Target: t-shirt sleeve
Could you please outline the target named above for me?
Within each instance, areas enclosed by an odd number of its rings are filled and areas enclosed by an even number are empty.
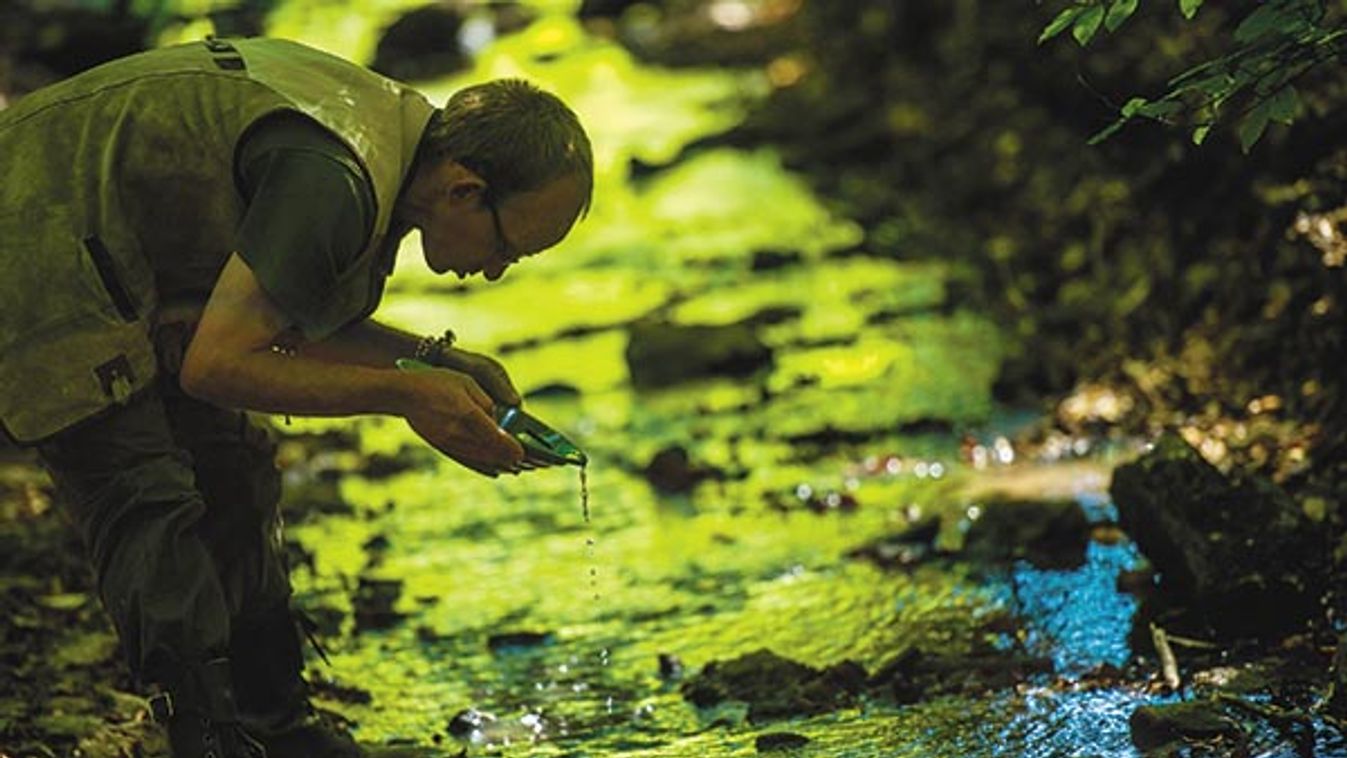
[[[374,206],[372,193],[355,158],[344,144],[317,124],[302,117],[289,115],[266,120],[251,132],[238,152],[237,179],[247,207],[235,241],[237,250],[268,295],[309,340],[323,339],[360,314],[344,312],[332,300],[340,279],[367,246],[373,227]]]

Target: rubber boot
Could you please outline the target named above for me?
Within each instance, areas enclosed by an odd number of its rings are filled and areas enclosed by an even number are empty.
[[[267,758],[267,750],[246,732],[240,721],[232,690],[229,660],[220,658],[179,671],[176,679],[164,683],[165,690],[150,700],[151,710],[157,720],[166,725],[172,758]]]
[[[235,625],[230,643],[232,670],[241,718],[248,729],[266,748],[270,755],[285,758],[363,758],[366,754],[345,729],[333,718],[323,718],[312,706],[307,685],[302,676],[303,662],[302,643],[297,619],[287,607],[283,606]]]

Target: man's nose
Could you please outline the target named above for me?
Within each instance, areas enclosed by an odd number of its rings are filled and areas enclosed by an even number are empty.
[[[484,267],[483,274],[488,281],[495,281],[501,278],[510,265],[508,264],[493,263]]]

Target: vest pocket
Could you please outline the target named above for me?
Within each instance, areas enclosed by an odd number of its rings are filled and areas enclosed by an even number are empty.
[[[104,288],[111,299],[118,313],[123,320],[129,322],[135,321],[138,317],[136,305],[118,273],[116,262],[104,243],[95,235],[84,237],[83,244],[93,263]]]

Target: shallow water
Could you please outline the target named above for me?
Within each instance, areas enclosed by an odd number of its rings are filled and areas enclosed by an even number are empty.
[[[419,332],[454,327],[465,347],[501,356],[533,412],[565,432],[590,454],[588,514],[571,470],[545,470],[492,482],[441,460],[378,482],[348,474],[340,491],[356,512],[294,524],[288,531],[315,559],[295,576],[299,603],[336,626],[327,635],[332,667],[317,666],[322,703],[356,721],[361,739],[469,748],[472,754],[533,755],[735,756],[756,754],[755,735],[786,730],[812,738],[805,755],[1129,755],[1126,715],[1149,695],[1120,688],[1064,688],[1046,680],[990,697],[943,697],[903,707],[876,701],[822,716],[766,725],[747,724],[742,704],[700,712],[681,699],[672,661],[689,677],[707,663],[763,648],[817,667],[851,658],[872,672],[910,647],[951,654],[995,646],[1050,657],[1067,678],[1125,659],[1130,601],[1113,590],[1116,574],[1137,559],[1128,545],[1092,545],[1086,566],[1071,572],[1041,572],[1026,565],[990,573],[950,561],[926,561],[907,571],[881,569],[846,553],[934,513],[945,520],[939,546],[955,547],[987,473],[969,464],[964,437],[995,438],[1002,415],[989,398],[1003,342],[996,325],[949,302],[942,266],[902,261],[902,251],[860,249],[860,228],[832,212],[769,150],[708,150],[635,182],[631,164],[668,164],[688,142],[731,127],[767,85],[761,72],[667,71],[640,66],[616,46],[591,36],[563,14],[546,14],[524,33],[487,44],[470,74],[423,87],[435,100],[467,82],[512,74],[536,79],[574,105],[595,141],[597,187],[593,212],[559,248],[515,268],[500,283],[445,283],[425,273],[411,240],[378,317]],[[773,366],[752,378],[714,380],[657,392],[634,392],[624,358],[630,322],[652,316],[688,325],[728,325],[765,313],[776,313],[756,333],[774,353]],[[281,4],[269,31],[350,55],[398,3],[337,23],[310,3]],[[684,494],[659,493],[640,473],[657,450],[686,448],[693,465],[722,472]],[[360,586],[398,587],[392,626],[355,629],[353,600]],[[391,453],[420,444],[400,423],[366,418],[357,422],[362,453]],[[1064,483],[1089,509],[1102,509],[1099,467],[1087,483]],[[470,707],[488,714],[453,737],[449,721]],[[1025,619],[1023,639],[994,630],[1007,613]],[[293,433],[351,426],[350,422],[295,421]],[[777,268],[751,265],[763,251],[793,253]],[[286,472],[293,485],[314,475],[299,463]],[[369,702],[340,695],[344,686],[368,691]]]

